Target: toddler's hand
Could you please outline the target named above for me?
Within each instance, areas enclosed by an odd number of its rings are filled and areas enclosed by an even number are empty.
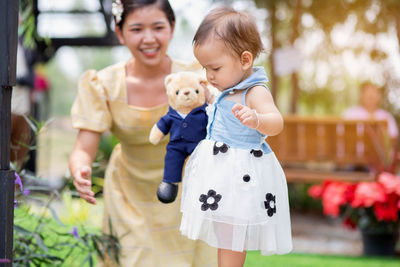
[[[88,166],[84,166],[79,169],[73,174],[74,181],[73,183],[81,198],[85,199],[88,203],[92,204],[96,204],[96,200],[94,197],[94,193],[91,189],[91,175],[92,171],[90,167]]]
[[[236,118],[238,118],[242,124],[250,128],[256,129],[259,125],[259,121],[255,110],[249,108],[249,107],[236,103],[232,108],[232,111]]]

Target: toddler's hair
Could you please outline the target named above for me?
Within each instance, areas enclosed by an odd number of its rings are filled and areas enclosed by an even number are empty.
[[[211,38],[218,38],[222,40],[226,46],[239,56],[245,51],[249,51],[253,56],[255,58],[262,52],[263,48],[259,32],[258,32],[256,24],[253,18],[248,13],[237,11],[229,7],[220,7],[214,9],[204,18],[195,35],[193,41],[193,46],[200,45]]]

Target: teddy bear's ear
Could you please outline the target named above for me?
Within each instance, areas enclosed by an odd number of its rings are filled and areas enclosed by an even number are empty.
[[[174,79],[175,74],[170,74],[166,76],[164,82],[165,87],[167,87],[170,82]]]
[[[199,82],[202,86],[203,85],[207,86],[208,84],[208,83],[207,79],[202,76],[199,76]]]

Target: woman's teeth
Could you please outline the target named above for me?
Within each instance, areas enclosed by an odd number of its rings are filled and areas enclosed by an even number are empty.
[[[152,48],[154,49],[143,49],[141,50],[145,53],[154,53],[159,49],[155,48]]]

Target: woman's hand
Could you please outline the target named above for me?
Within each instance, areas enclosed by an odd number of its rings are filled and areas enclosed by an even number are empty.
[[[77,170],[73,176],[74,181],[73,183],[81,198],[85,200],[89,203],[92,204],[96,204],[96,200],[94,197],[94,193],[91,189],[91,175],[92,171],[90,167],[88,166],[83,166]]]
[[[257,129],[259,125],[259,119],[257,114],[255,110],[251,109],[247,106],[244,106],[238,103],[237,103],[232,107],[232,111],[236,118],[238,118],[242,124],[250,128]]]
[[[97,152],[97,148],[99,144],[101,137],[101,133],[81,129],[79,130],[73,151],[71,153],[69,160],[69,168],[74,180],[73,183],[81,198],[85,199],[88,203],[92,204],[96,204],[96,200],[94,197],[94,193],[91,189],[91,177],[92,171],[91,166],[93,162]]]

